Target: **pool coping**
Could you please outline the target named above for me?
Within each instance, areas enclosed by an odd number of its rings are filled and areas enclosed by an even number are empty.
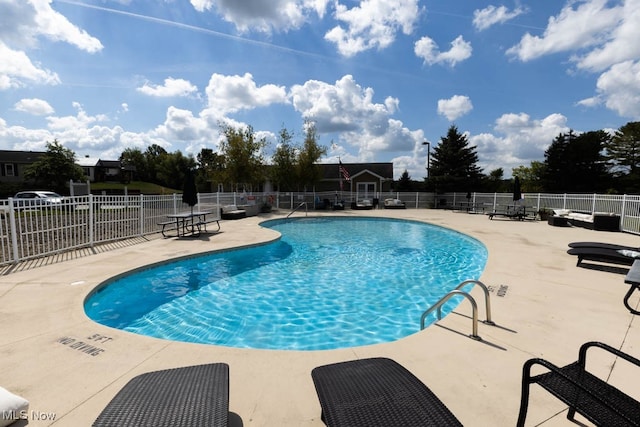
[[[3,320],[0,370],[1,386],[30,400],[30,418],[15,425],[37,426],[73,426],[90,424],[121,387],[133,376],[154,370],[203,363],[225,362],[230,365],[230,408],[233,425],[322,426],[317,398],[310,376],[311,369],[322,364],[367,357],[390,357],[403,365],[430,387],[464,425],[514,425],[518,411],[522,362],[532,357],[543,357],[560,365],[576,360],[578,347],[586,341],[599,340],[639,357],[637,318],[624,309],[621,301],[627,289],[622,271],[575,267],[575,258],[565,254],[570,241],[606,241],[637,246],[637,236],[624,233],[608,233],[572,227],[559,230],[539,221],[488,220],[486,216],[439,210],[383,210],[345,211],[338,215],[384,216],[428,222],[468,234],[484,243],[490,255],[481,280],[493,288],[491,304],[496,327],[479,324],[480,341],[469,340],[470,324],[469,311],[464,302],[453,313],[423,331],[391,343],[334,350],[304,351],[251,350],[196,344],[170,342],[119,331],[96,324],[84,315],[82,303],[90,291],[113,275],[154,262],[215,250],[257,244],[276,238],[272,231],[257,225],[266,218],[279,218],[288,212],[222,222],[222,232],[196,238],[150,238],[144,242],[99,253],[28,268],[4,276],[0,284],[0,304]],[[527,425],[570,425],[563,405],[540,390],[533,390]],[[610,376],[639,400],[636,377],[616,363]],[[598,369],[609,372],[610,360],[603,360]],[[470,293],[481,301],[481,291],[475,289]],[[507,286],[502,296],[496,295],[501,286]],[[45,420],[48,414],[55,414],[55,420]],[[638,307],[637,296],[630,301]]]

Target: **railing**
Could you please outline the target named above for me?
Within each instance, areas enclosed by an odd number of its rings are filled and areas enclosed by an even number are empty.
[[[309,215],[308,214],[308,209],[307,202],[302,202],[297,206],[285,217],[288,218],[294,213],[302,207],[304,206],[305,208],[305,216]]]
[[[180,194],[165,195],[94,195],[66,197],[61,205],[50,208],[38,205],[29,205],[13,199],[0,200],[0,267],[27,260],[81,248],[93,248],[97,245],[109,242],[137,237],[160,232],[161,228],[158,223],[166,220],[166,215],[188,210],[188,206],[182,203]],[[569,209],[587,212],[609,212],[621,215],[621,231],[640,234],[640,195],[564,194],[541,194],[526,194],[523,204],[536,209],[544,208]],[[326,209],[325,200],[345,201],[347,206],[365,195],[346,192],[281,193],[274,192],[247,195],[243,193],[199,193],[197,209],[218,212],[223,205],[268,204],[276,209],[291,210],[303,203],[309,209]],[[469,200],[466,193],[386,193],[367,194],[365,198],[376,198],[381,201],[387,198],[397,198],[404,202],[408,209],[442,207],[446,208],[466,203],[485,206],[489,210],[513,203],[511,193],[471,193]]]
[[[462,296],[469,300],[472,307],[472,333],[470,337],[476,340],[480,340],[481,338],[478,334],[478,310],[476,301],[471,295],[466,292],[461,290],[465,286],[473,284],[480,286],[483,291],[485,298],[485,303],[486,319],[483,323],[494,326],[495,324],[491,318],[491,310],[489,290],[483,283],[477,280],[466,280],[457,285],[456,287],[423,313],[420,322],[422,331],[425,327],[425,323],[427,316],[437,309],[437,318],[442,319],[442,306],[450,299],[455,296]]]

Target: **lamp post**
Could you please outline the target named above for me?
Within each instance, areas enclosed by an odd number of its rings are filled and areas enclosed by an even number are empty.
[[[426,140],[421,144],[427,146],[427,160],[426,164],[427,174],[427,178],[430,178],[430,142]]]
[[[427,190],[429,189],[430,179],[430,145],[431,145],[429,141],[425,140],[422,144],[427,146],[427,160],[426,164],[427,174]],[[436,201],[436,191],[434,191],[434,197],[433,206],[437,208]]]

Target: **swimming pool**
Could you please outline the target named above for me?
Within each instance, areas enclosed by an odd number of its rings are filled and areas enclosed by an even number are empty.
[[[281,239],[268,244],[177,260],[137,271],[107,282],[87,298],[84,309],[89,317],[102,324],[140,334],[166,339],[247,348],[305,350],[333,349],[393,341],[419,331],[421,314],[463,280],[480,278],[488,256],[485,246],[469,236],[444,228],[420,222],[393,219],[334,217],[306,217],[297,219],[268,221],[260,224],[282,233]],[[452,300],[442,308],[447,314],[460,302],[460,298]]]

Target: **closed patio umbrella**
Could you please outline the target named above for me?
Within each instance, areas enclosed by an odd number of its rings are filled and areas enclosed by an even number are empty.
[[[197,204],[198,200],[197,195],[197,190],[195,180],[195,174],[193,170],[188,170],[185,175],[185,179],[184,184],[182,196],[182,202],[188,204],[191,208],[191,212],[193,215],[193,207]]]
[[[514,180],[513,193],[513,202],[518,201],[522,199],[521,186],[520,181],[518,176],[516,176]]]

